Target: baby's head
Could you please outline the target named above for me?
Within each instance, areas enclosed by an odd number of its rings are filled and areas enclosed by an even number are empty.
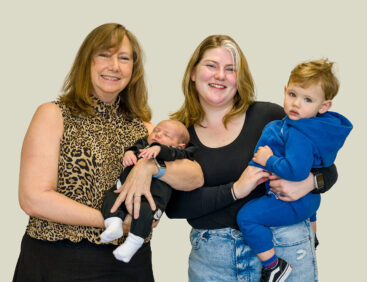
[[[287,86],[285,86],[285,90],[284,109],[289,118],[293,120],[297,120],[303,118],[311,118],[315,116],[319,113],[322,114],[329,110],[332,104],[332,100],[336,95],[339,88],[339,83],[332,71],[333,63],[325,59],[315,61],[305,62],[298,65],[292,70]]]
[[[148,144],[151,144],[155,142],[168,146],[174,146],[181,149],[184,149],[188,143],[190,138],[189,133],[186,127],[180,122],[176,120],[164,120],[159,123],[153,130],[151,134],[148,137]]]

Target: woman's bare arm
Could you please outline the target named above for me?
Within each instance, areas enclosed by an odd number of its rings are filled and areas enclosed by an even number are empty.
[[[147,128],[148,132],[149,135],[153,130],[155,126],[154,124],[150,122],[146,122],[144,121],[143,123],[146,128]]]
[[[63,121],[61,112],[57,105],[52,103],[47,103],[40,106],[37,110],[30,124],[24,140],[21,156],[19,188],[19,200],[21,208],[30,216],[41,218],[65,224],[104,227],[103,218],[100,211],[77,202],[57,192],[58,166],[60,142],[63,132]]]
[[[138,162],[130,172],[123,185],[116,191],[120,193],[116,201],[111,210],[113,213],[125,201],[126,208],[131,214],[134,206],[134,218],[138,218],[139,216],[141,195],[144,195],[148,201],[152,209],[155,210],[156,208],[153,197],[150,192],[150,187],[152,176],[158,172],[158,170],[153,160],[140,159]],[[203,185],[203,175],[200,166],[195,162],[187,160],[177,160],[173,162],[167,162],[167,168],[164,176],[159,179],[163,181],[167,180],[168,185],[172,185],[168,181],[176,177],[178,178],[174,180],[173,179],[172,184],[178,184],[178,190],[188,189],[186,191],[192,190]],[[176,162],[181,164],[174,165]],[[182,180],[182,184],[178,182]],[[173,188],[177,189],[174,185]]]
[[[177,160],[173,162],[166,162],[166,166],[167,168],[165,174],[159,179],[169,184],[173,188],[177,190],[184,191],[190,191],[197,188],[202,186],[204,184],[204,180],[203,173],[200,166],[197,162],[186,159],[180,159],[182,160]]]

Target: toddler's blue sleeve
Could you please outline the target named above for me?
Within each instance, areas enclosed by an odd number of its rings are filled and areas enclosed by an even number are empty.
[[[301,133],[296,130],[292,130],[294,131],[290,132],[285,143],[285,156],[281,157],[273,155],[268,160],[265,168],[269,171],[284,179],[291,181],[300,181],[306,179],[309,175],[310,171],[312,167],[314,157],[313,154],[313,146],[311,140]]]

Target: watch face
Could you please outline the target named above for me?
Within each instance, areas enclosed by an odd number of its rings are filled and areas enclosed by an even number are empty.
[[[317,185],[319,189],[324,187],[324,179],[323,174],[318,174],[316,175]]]

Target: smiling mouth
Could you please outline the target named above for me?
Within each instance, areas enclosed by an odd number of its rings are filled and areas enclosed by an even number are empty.
[[[120,78],[112,76],[105,75],[101,75],[102,78],[108,80],[112,81],[116,81],[120,80]]]
[[[226,88],[226,86],[218,84],[212,83],[207,84],[211,87],[213,87],[218,89],[222,89]]]

